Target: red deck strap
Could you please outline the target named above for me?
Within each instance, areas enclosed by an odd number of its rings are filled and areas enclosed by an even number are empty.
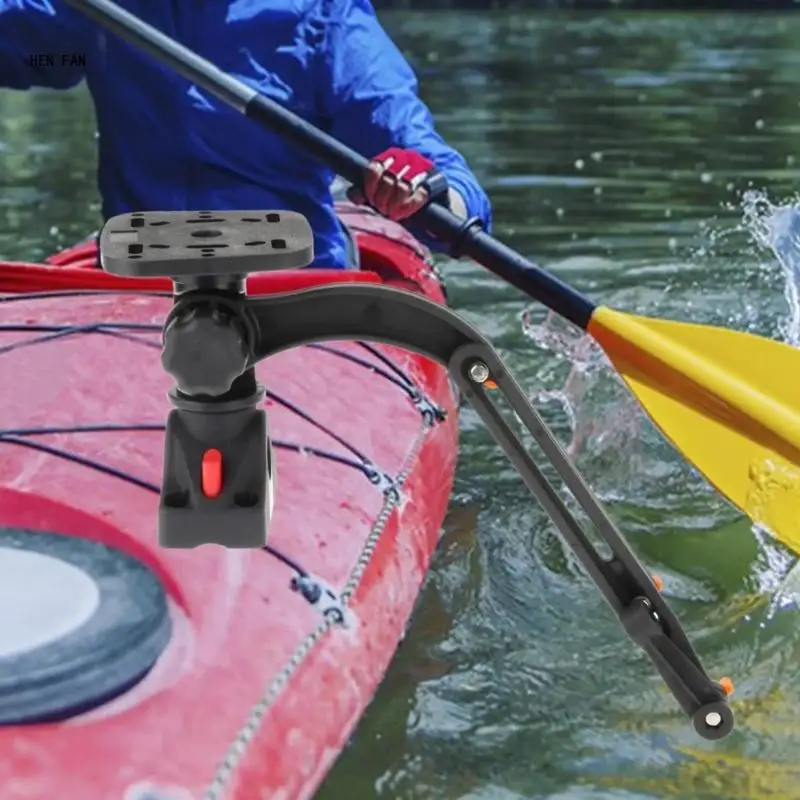
[[[172,292],[172,282],[165,278],[130,278],[116,276],[95,268],[68,266],[54,266],[16,262],[0,262],[0,292],[17,293],[78,290],[101,291],[123,291]],[[362,283],[379,284],[383,282],[377,274],[365,271],[321,269],[305,269],[253,274],[248,278],[247,285],[249,293],[255,295],[275,294],[300,290],[333,283]]]

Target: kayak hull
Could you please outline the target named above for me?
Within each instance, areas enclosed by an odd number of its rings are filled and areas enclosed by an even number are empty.
[[[457,452],[456,399],[444,368],[422,357],[390,346],[346,342],[304,347],[269,358],[257,371],[269,393],[266,405],[276,453],[277,492],[267,551],[229,550],[211,545],[188,551],[163,550],[157,546],[156,523],[169,380],[159,366],[160,325],[170,306],[170,298],[133,291],[92,267],[96,257],[90,244],[38,266],[0,266],[0,415],[0,527],[11,543],[0,541],[0,574],[5,553],[43,541],[41,552],[67,537],[99,552],[81,562],[113,600],[99,605],[90,620],[26,652],[38,680],[13,674],[0,642],[0,716],[13,713],[2,704],[3,688],[16,682],[33,696],[49,680],[64,690],[43,698],[40,717],[0,727],[0,798],[218,798],[291,800],[311,797],[365,710],[400,640],[436,546],[451,490]],[[332,280],[379,282],[420,292],[441,303],[445,299],[422,246],[395,225],[351,209],[342,213],[355,232],[363,263],[361,272],[321,273],[314,271],[256,276],[249,283],[251,293],[292,290]],[[302,592],[309,587],[331,592],[315,605]],[[126,620],[126,649],[119,646],[121,619]],[[66,711],[68,694],[86,708]],[[48,662],[64,651],[77,655],[59,659],[57,670]],[[73,600],[52,595],[64,612]],[[144,604],[157,584],[160,599]],[[95,637],[81,646],[88,628]]]

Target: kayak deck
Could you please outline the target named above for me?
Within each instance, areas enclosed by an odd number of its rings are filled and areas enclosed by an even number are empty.
[[[425,358],[388,346],[349,342],[309,345],[271,358],[257,370],[269,391],[267,405],[276,454],[277,492],[267,551],[231,551],[209,546],[188,552],[158,549],[155,530],[169,380],[159,364],[161,323],[171,304],[168,297],[112,288],[108,275],[91,267],[97,255],[87,246],[57,258],[61,266],[0,267],[0,434],[0,574],[5,554],[66,562],[100,586],[101,601],[89,619],[18,652],[0,649],[0,775],[4,800],[34,796],[158,798],[310,798],[365,709],[400,639],[436,545],[449,498],[457,453],[455,399],[444,369]],[[286,291],[328,281],[372,281],[414,289],[441,303],[445,299],[420,246],[396,225],[353,211],[345,217],[355,231],[362,258],[362,272],[303,271],[252,276],[251,293]],[[27,691],[29,719],[20,720],[6,696]],[[344,613],[346,625],[313,599],[315,590],[329,591],[328,608]],[[65,618],[80,590],[66,597],[50,592]]]

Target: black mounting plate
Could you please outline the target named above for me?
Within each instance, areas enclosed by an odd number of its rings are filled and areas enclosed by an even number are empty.
[[[203,275],[232,275],[300,268],[309,265],[313,259],[313,232],[305,217],[295,211],[255,211],[141,212],[119,215],[108,220],[101,232],[99,246],[103,270],[114,274],[137,277],[177,277]]]

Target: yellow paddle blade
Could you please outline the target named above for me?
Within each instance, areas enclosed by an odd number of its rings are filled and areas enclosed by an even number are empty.
[[[604,307],[596,308],[587,330],[600,345],[657,427],[714,487],[755,522],[762,525],[793,550],[800,554],[800,349],[755,335],[703,325],[677,322],[630,315]]]

